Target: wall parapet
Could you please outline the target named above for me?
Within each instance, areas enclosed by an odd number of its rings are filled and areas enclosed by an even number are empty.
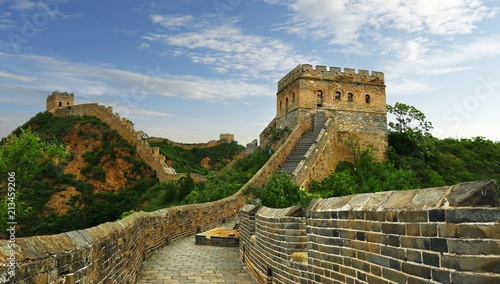
[[[304,217],[289,217],[286,212],[295,211],[291,208],[281,209],[259,208],[246,204],[242,209],[240,254],[249,270],[262,284],[271,281],[278,283],[488,283],[498,283],[500,278],[500,214],[497,183],[493,180],[488,180],[428,189],[382,192],[313,200],[306,211]],[[301,244],[284,241],[283,235],[307,237],[294,239]],[[305,252],[287,250],[291,247],[297,248],[306,247]]]
[[[355,70],[356,69],[346,68],[345,67],[343,73],[341,68],[337,67],[330,67],[328,71],[326,66],[317,65],[315,70],[311,64],[300,64],[281,79],[278,83],[278,93],[280,92],[299,77],[315,78],[325,80],[331,80],[346,81],[358,83],[381,85],[384,85],[384,73],[375,71],[370,72],[366,70],[358,70],[357,74]]]
[[[91,228],[54,235],[29,237],[16,239],[15,253],[16,263],[16,274],[15,278],[9,277],[7,266],[10,249],[8,240],[0,240],[0,283],[59,283],[63,284],[80,283],[135,283],[136,274],[142,264],[146,261],[147,256],[173,241],[196,233],[214,228],[231,219],[237,214],[246,201],[243,195],[240,191],[227,198],[209,203],[179,206],[150,212],[138,212],[120,221],[102,224]]]

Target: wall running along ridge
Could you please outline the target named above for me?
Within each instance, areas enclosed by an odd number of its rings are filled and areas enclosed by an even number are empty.
[[[73,106],[70,108],[60,108],[54,110],[53,114],[57,116],[67,116],[71,115],[82,116],[94,116],[100,119],[109,125],[111,129],[116,130],[120,136],[126,140],[132,145],[136,147],[136,152],[139,157],[143,161],[155,171],[160,181],[171,180],[176,180],[180,177],[187,174],[176,173],[174,169],[169,167],[165,164],[166,158],[165,156],[159,153],[159,148],[150,146],[148,141],[142,139],[142,131],[135,131],[132,123],[125,118],[120,118],[119,113],[113,114],[113,108],[101,106],[96,103],[84,104]],[[195,182],[206,181],[204,176],[196,174],[190,174]]]
[[[454,186],[415,190],[382,192],[324,199],[313,200],[306,211],[300,207],[276,209],[246,205],[242,208],[240,231],[240,254],[249,271],[262,283],[434,283],[500,283],[500,210],[498,206],[498,189],[495,180],[462,183]]]
[[[69,232],[56,235],[38,236],[16,239],[16,278],[9,278],[7,265],[10,252],[8,240],[0,240],[0,283],[38,284],[51,283],[63,284],[80,283],[114,283],[118,284],[135,283],[136,273],[149,255],[171,242],[190,235],[216,227],[232,219],[239,211],[245,202],[244,195],[240,191],[230,197],[215,202],[191,205],[179,206],[148,213],[138,212],[120,221],[104,224],[83,230]]]

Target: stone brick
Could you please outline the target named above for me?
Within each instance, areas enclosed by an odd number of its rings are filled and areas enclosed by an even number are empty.
[[[405,252],[403,249],[391,247],[389,246],[382,246],[381,249],[381,253],[386,256],[387,256],[401,260],[406,260]]]
[[[374,254],[367,254],[367,261],[373,264],[375,264],[379,265],[383,267],[389,267],[389,262],[387,257],[382,256]]]
[[[407,278],[408,278],[404,273],[390,269],[386,268],[383,268],[383,272],[382,275],[384,278],[396,283],[401,284],[406,284],[407,282]]]
[[[434,269],[432,269],[432,280],[433,280],[440,283],[446,284],[450,284],[451,282],[451,274],[449,271]]]
[[[458,254],[481,255],[481,254],[485,255],[489,254],[500,255],[500,241],[495,240],[468,240],[452,239],[448,239],[448,252]]]
[[[439,267],[440,265],[439,258],[439,254],[424,252],[426,251],[422,252],[423,263],[427,265],[432,266]]]
[[[411,250],[407,250],[406,253],[406,258],[409,262],[410,261],[417,263],[421,263],[422,261],[421,251]]]
[[[500,210],[498,209],[457,209],[453,210],[446,210],[446,221],[450,223],[478,222],[482,223],[491,222],[497,222],[500,218]]]
[[[427,222],[428,218],[427,211],[402,211],[398,213],[398,218],[399,222]]]
[[[410,263],[406,262],[405,261],[402,265],[402,271],[408,274],[428,279],[431,279],[431,269],[423,266]]]
[[[444,222],[445,220],[445,210],[443,209],[437,209],[433,210],[429,210],[428,214],[430,223],[431,222]]]
[[[460,271],[479,272],[500,273],[500,257],[490,257],[470,256],[452,255],[444,254],[442,257],[442,267],[444,267]]]
[[[406,232],[405,226],[404,224],[394,223],[386,223],[382,224],[382,232],[388,234],[394,234],[401,235],[405,235],[405,230]]]
[[[406,283],[411,284],[430,284],[434,282],[427,280],[420,278],[412,277],[408,277],[408,282]]]
[[[430,247],[432,251],[443,252],[447,252],[448,250],[447,240],[446,239],[438,238],[431,238],[430,241]]]
[[[438,236],[437,229],[437,224],[429,223],[423,223],[421,224],[420,225],[421,235],[425,237],[434,237]]]
[[[490,284],[499,283],[499,279],[497,275],[474,274],[457,273],[453,272],[452,272],[451,275],[452,283],[473,283]]]
[[[405,224],[406,228],[406,234],[410,236],[420,236],[420,224],[416,224],[410,223],[409,224]]]
[[[467,224],[469,223],[461,224],[453,224],[448,223],[444,224],[438,224],[438,236],[446,238],[481,238],[496,239],[500,239],[500,230],[498,230],[498,224]]]

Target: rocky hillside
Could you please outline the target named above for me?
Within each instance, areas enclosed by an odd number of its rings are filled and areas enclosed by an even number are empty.
[[[17,233],[20,237],[38,234],[51,234],[90,227],[104,222],[115,221],[125,212],[141,208],[148,200],[154,189],[162,190],[155,173],[136,153],[136,149],[105,123],[96,117],[84,116],[54,116],[46,111],[37,115],[12,133],[19,136],[23,129],[28,129],[50,143],[63,144],[67,150],[67,158],[52,164],[43,165],[42,174],[35,176],[29,183],[20,188],[19,201],[23,206],[25,215],[20,217],[19,224],[23,224]],[[185,152],[162,146],[162,153],[166,154],[170,163],[177,166],[178,172],[190,172],[204,174],[222,167],[244,147],[234,144],[220,144],[217,149],[190,150]],[[8,139],[3,139],[2,144],[6,143]]]

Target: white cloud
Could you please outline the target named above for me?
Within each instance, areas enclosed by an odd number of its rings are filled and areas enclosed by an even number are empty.
[[[10,6],[11,9],[18,10],[28,10],[33,9],[37,7],[37,5],[35,1],[25,0],[14,0]]]
[[[32,82],[32,79],[29,78],[25,76],[21,76],[5,72],[1,71],[0,72],[0,82],[3,81],[2,78],[10,79],[12,80],[26,82]]]
[[[472,33],[477,27],[477,23],[496,14],[496,10],[488,7],[480,0],[443,0],[439,1],[417,0],[360,0],[356,1],[340,0],[335,1],[327,0],[296,0],[284,2],[293,13],[289,22],[282,27],[290,32],[308,36],[312,35],[318,38],[327,38],[331,44],[352,44],[360,40],[360,37],[371,37],[381,29],[396,29],[407,33],[422,32],[433,35],[450,36]],[[278,1],[266,1],[273,4]]]
[[[5,68],[22,68],[29,65],[29,68],[23,68],[25,73],[16,75],[6,72],[0,73],[0,77],[9,77],[16,82],[0,82],[0,89],[13,91],[22,89],[24,94],[30,90],[38,92],[49,92],[56,90],[74,92],[81,97],[88,98],[99,96],[111,98],[129,104],[132,109],[149,95],[156,95],[213,102],[223,102],[228,100],[273,94],[273,90],[267,85],[252,84],[235,80],[205,79],[200,77],[187,75],[183,76],[174,76],[163,73],[160,66],[144,69],[144,74],[111,68],[107,66],[96,66],[72,62],[46,56],[9,54],[0,52],[0,60]]]
[[[141,49],[146,49],[150,47],[150,44],[146,43],[141,43],[138,48]]]
[[[500,36],[485,36],[483,37],[477,37],[471,40],[462,42],[456,42],[452,45],[445,44],[441,44],[420,39],[415,40],[401,41],[394,39],[390,39],[396,57],[391,57],[389,63],[385,64],[381,69],[386,70],[386,78],[393,83],[387,88],[396,94],[406,94],[421,93],[423,90],[428,91],[432,88],[427,85],[426,78],[437,75],[464,71],[473,68],[470,63],[478,59],[500,55]]]
[[[158,24],[163,27],[167,29],[177,29],[185,26],[190,24],[194,21],[194,17],[190,15],[151,15],[151,19],[153,23]]]
[[[233,19],[224,23],[218,23],[195,25],[193,31],[174,34],[170,33],[161,33],[151,34],[144,38],[151,41],[158,41],[168,46],[183,50],[193,63],[203,64],[222,74],[230,71],[235,72],[244,77],[253,77],[270,79],[275,81],[286,71],[290,70],[298,64],[311,61],[306,57],[298,54],[294,47],[280,40],[258,35],[244,33],[242,29],[236,26],[237,20]],[[182,53],[176,49],[176,53]]]

